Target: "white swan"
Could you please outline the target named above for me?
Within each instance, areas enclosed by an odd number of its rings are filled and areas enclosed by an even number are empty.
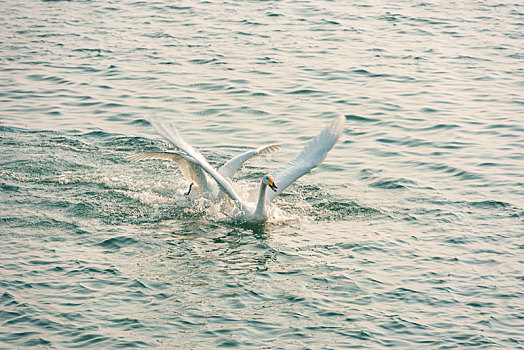
[[[236,205],[238,209],[235,218],[252,223],[264,223],[269,217],[269,203],[292,183],[305,174],[324,160],[328,152],[334,145],[342,133],[344,128],[345,117],[342,115],[337,117],[317,136],[307,143],[301,153],[295,158],[274,171],[272,175],[266,175],[262,178],[257,201],[253,203],[247,202],[241,199],[234,189],[230,181],[222,174],[211,166],[203,156],[183,139],[173,123],[167,124],[157,118],[150,118],[150,122],[157,132],[181,152],[174,153],[188,162],[193,169],[201,169],[214,179],[220,188]],[[268,185],[272,191],[267,191]],[[232,164],[231,168],[237,169]]]
[[[149,159],[157,159],[172,160],[178,164],[184,176],[191,184],[187,194],[194,193],[199,193],[212,199],[219,198],[219,188],[216,182],[206,174],[193,157],[181,152],[139,152],[128,157],[129,160],[134,161]],[[252,150],[247,151],[236,156],[227,162],[218,169],[218,173],[227,179],[232,180],[233,176],[242,166],[245,162],[254,157],[259,155],[270,154],[282,148],[277,144],[271,144],[262,146]]]

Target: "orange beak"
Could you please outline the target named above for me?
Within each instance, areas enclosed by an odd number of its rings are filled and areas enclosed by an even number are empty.
[[[278,188],[273,179],[271,178],[269,178],[268,181],[269,187],[275,192],[276,192]]]

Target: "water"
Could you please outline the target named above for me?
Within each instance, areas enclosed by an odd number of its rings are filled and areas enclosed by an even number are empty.
[[[301,348],[523,348],[523,159],[523,7],[516,2],[470,1],[333,2],[309,1],[100,2],[94,1],[9,1],[0,3],[2,30],[0,37],[0,186],[0,348],[117,348],[122,347],[205,348],[225,347],[286,349]],[[175,165],[160,161],[130,163],[125,157],[139,151],[167,148],[145,120],[150,114],[176,121],[186,138],[217,166],[240,151],[266,143],[283,143],[281,151],[249,162],[235,180],[244,188],[292,157],[332,116],[341,113],[347,117],[345,133],[322,165],[293,185],[276,202],[285,214],[265,226],[247,227],[235,224],[207,201],[192,201],[183,195],[188,186]]]

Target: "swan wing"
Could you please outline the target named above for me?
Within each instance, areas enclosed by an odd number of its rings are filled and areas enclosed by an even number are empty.
[[[270,154],[278,150],[281,146],[277,144],[272,144],[268,145],[265,145],[238,155],[231,159],[219,168],[218,171],[220,174],[226,178],[232,178],[235,173],[240,169],[245,162],[254,157],[258,155]]]
[[[210,165],[200,152],[195,149],[184,140],[174,124],[175,123],[166,123],[158,118],[156,117],[150,117],[149,121],[157,132],[168,141],[176,148],[180,150],[196,161],[194,162],[213,178],[219,186],[236,204],[239,208],[243,207],[242,201],[233,188],[231,184]]]
[[[295,158],[286,164],[282,166],[273,172],[272,176],[278,188],[276,192],[270,190],[266,194],[266,202],[270,202],[292,183],[315,167],[324,160],[328,152],[334,145],[341,135],[344,129],[345,117],[343,114],[333,119],[333,120],[327,127],[322,130],[320,134],[307,143],[301,153]]]
[[[180,152],[141,152],[129,156],[128,159],[132,161],[137,161],[151,159],[172,160],[178,164],[185,178],[189,181],[195,184],[198,188],[202,189],[207,188],[207,183],[205,174],[201,168],[192,157]]]

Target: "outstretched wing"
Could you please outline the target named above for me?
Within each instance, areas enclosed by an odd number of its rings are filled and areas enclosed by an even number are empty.
[[[134,161],[138,161],[148,159],[153,159],[172,160],[178,164],[184,176],[188,181],[195,182],[197,179],[196,174],[194,174],[193,170],[189,161],[182,156],[182,154],[171,152],[141,152],[132,155],[128,157],[129,160]]]
[[[149,159],[155,159],[172,160],[178,164],[185,178],[196,185],[200,190],[205,191],[207,188],[207,183],[205,174],[201,168],[193,158],[183,153],[175,152],[139,152],[128,157],[129,160],[134,161]]]
[[[270,202],[292,183],[315,167],[325,159],[328,151],[332,148],[343,132],[345,120],[345,116],[341,115],[333,120],[321,133],[309,142],[298,156],[286,164],[282,166],[273,172],[272,176],[278,188],[277,192],[271,191],[266,192],[266,202]]]
[[[218,169],[218,173],[219,173],[226,178],[232,178],[235,173],[240,169],[245,162],[254,157],[258,155],[269,154],[274,152],[278,150],[281,146],[277,144],[273,144],[269,145],[265,145],[253,150],[248,151],[238,155],[231,159],[223,165]]]
[[[173,123],[169,123],[167,124],[161,120],[155,117],[152,117],[148,119],[158,133],[173,145],[173,146],[182,151],[195,160],[195,164],[199,166],[213,178],[224,192],[236,203],[237,207],[242,208],[242,202],[230,183],[212,167],[202,155],[184,140]]]

